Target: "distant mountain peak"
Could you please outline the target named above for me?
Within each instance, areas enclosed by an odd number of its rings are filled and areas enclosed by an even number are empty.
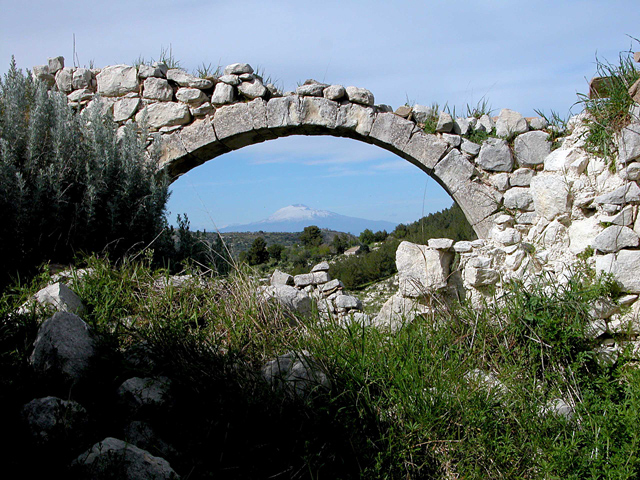
[[[397,225],[391,222],[369,220],[341,215],[330,211],[315,209],[302,204],[294,204],[279,209],[267,218],[263,220],[243,225],[230,225],[219,230],[223,232],[253,232],[257,231],[276,232],[300,232],[307,226],[313,225],[331,230],[346,232],[357,235],[367,228],[375,231],[385,229],[391,231]]]

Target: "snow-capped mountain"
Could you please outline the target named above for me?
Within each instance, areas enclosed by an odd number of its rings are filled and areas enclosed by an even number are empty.
[[[370,220],[346,216],[324,210],[317,210],[301,204],[295,204],[280,209],[266,219],[243,225],[230,225],[221,229],[220,232],[254,232],[258,231],[273,232],[298,232],[311,225],[315,225],[321,228],[350,233],[358,235],[367,228],[375,232],[381,230],[392,231],[397,225],[391,222]]]

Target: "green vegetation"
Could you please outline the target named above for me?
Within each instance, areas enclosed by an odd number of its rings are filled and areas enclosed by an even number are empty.
[[[32,398],[54,393],[80,401],[92,417],[89,444],[123,429],[128,420],[112,407],[113,393],[121,382],[133,376],[167,375],[172,381],[173,408],[148,418],[163,439],[178,450],[168,458],[178,473],[191,479],[206,478],[384,478],[440,479],[461,478],[637,478],[640,473],[638,420],[640,416],[640,375],[628,348],[613,367],[599,364],[585,333],[590,317],[588,312],[595,299],[616,294],[607,281],[595,281],[589,272],[579,271],[567,285],[548,289],[543,282],[526,288],[516,283],[509,285],[498,306],[479,308],[464,304],[440,309],[393,333],[353,325],[346,327],[312,318],[292,324],[277,305],[263,303],[252,280],[237,270],[225,281],[208,278],[206,286],[196,282],[180,288],[157,289],[166,272],[152,270],[148,263],[125,261],[116,265],[90,257],[86,262],[93,271],[74,286],[89,308],[84,317],[100,340],[102,360],[95,365],[88,385],[63,392],[45,378],[36,378],[26,363],[41,315],[11,315],[29,292],[18,289],[0,298],[0,408],[13,413]],[[261,380],[260,368],[267,361],[287,351],[308,350],[331,380],[332,387],[303,400],[272,390]],[[29,443],[18,415],[8,415],[4,427],[5,472],[19,469],[25,478],[55,471],[65,475],[71,453],[56,456]],[[552,406],[560,398],[574,411],[569,417],[554,413]],[[149,361],[135,363],[128,359],[143,345]],[[32,284],[30,293],[47,281],[45,275]],[[28,461],[36,456],[44,461]]]
[[[63,95],[49,93],[43,84],[34,82],[30,75],[23,74],[12,60],[9,70],[0,83],[0,229],[0,256],[3,260],[0,287],[8,281],[8,276],[30,274],[40,263],[48,261],[62,263],[69,262],[78,251],[106,251],[115,256],[120,256],[134,248],[138,249],[153,241],[165,227],[165,205],[168,198],[167,181],[156,178],[154,166],[144,160],[144,146],[131,126],[125,127],[123,136],[116,136],[116,125],[96,107],[77,116]]]
[[[601,78],[600,95],[594,95],[592,99],[588,94],[579,94],[578,104],[582,106],[588,115],[586,120],[588,128],[585,148],[593,153],[608,159],[613,157],[616,151],[615,136],[621,129],[629,123],[629,109],[633,102],[628,90],[640,77],[640,72],[635,68],[632,51],[620,52],[617,63],[611,63],[596,58],[596,75]]]

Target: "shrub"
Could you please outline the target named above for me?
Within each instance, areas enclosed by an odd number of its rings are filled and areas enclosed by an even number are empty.
[[[165,205],[169,195],[166,179],[156,177],[155,166],[144,160],[144,147],[133,127],[125,127],[118,135],[116,124],[107,116],[103,115],[99,104],[79,115],[68,104],[64,95],[48,91],[45,85],[22,73],[12,59],[9,70],[0,84],[0,229],[0,255],[5,263],[0,284],[7,283],[7,276],[27,273],[44,261],[63,263],[71,260],[77,251],[108,251],[118,257],[136,245],[144,245],[153,240],[166,225]]]

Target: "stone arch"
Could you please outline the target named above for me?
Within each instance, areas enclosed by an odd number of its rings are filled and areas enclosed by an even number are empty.
[[[391,152],[412,163],[437,181],[459,205],[478,236],[485,239],[492,225],[492,219],[501,206],[502,194],[482,178],[477,169],[460,150],[441,135],[427,134],[414,122],[376,106],[357,103],[346,100],[336,101],[321,97],[291,95],[267,99],[257,98],[251,101],[220,106],[207,115],[167,133],[153,132],[149,153],[169,176],[174,179],[201,164],[230,151],[269,140],[294,135],[327,135],[350,138],[375,145]]]

